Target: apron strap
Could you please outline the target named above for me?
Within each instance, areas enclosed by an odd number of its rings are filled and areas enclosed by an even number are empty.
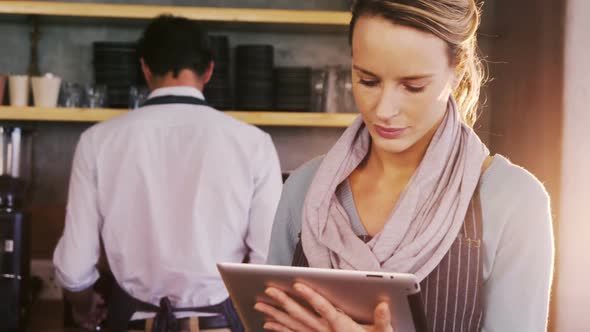
[[[196,97],[188,96],[167,95],[161,96],[147,99],[141,106],[148,106],[170,104],[187,104],[194,105],[209,106],[205,100]]]
[[[127,331],[127,326],[133,315],[136,311],[154,312],[158,310],[158,307],[152,305],[136,299],[131,296],[119,286],[118,282],[114,281],[108,306],[108,322],[110,330],[114,332],[122,332]],[[150,307],[143,307],[147,305]]]

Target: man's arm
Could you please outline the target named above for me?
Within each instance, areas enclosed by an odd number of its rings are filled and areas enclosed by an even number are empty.
[[[275,148],[269,135],[265,135],[264,143],[258,146],[258,150],[256,154],[253,158],[254,166],[257,172],[254,180],[255,186],[250,208],[248,233],[246,237],[246,243],[250,251],[250,262],[257,264],[264,264],[267,258],[270,241],[270,236],[273,222],[280,197],[282,189],[282,180],[279,159]]]
[[[100,255],[100,232],[102,221],[98,206],[98,200],[96,174],[93,148],[87,131],[81,137],[76,149],[71,174],[64,232],[55,250],[53,259],[56,270],[56,279],[64,289],[64,297],[73,304],[74,317],[78,323],[87,328],[93,328],[101,322],[106,314],[102,298],[93,291],[92,287],[99,276],[96,265]]]

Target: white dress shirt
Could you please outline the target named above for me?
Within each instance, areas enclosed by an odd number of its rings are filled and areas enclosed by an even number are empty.
[[[184,104],[147,106],[94,126],[82,133],[75,153],[70,182],[65,229],[54,253],[57,280],[64,288],[74,292],[83,290],[93,285],[99,276],[95,266],[100,254],[100,240],[102,236],[110,267],[120,286],[134,297],[158,305],[161,297],[168,296],[175,307],[191,307],[217,304],[227,298],[228,294],[216,267],[217,262],[241,262],[247,253],[252,263],[264,263],[267,257],[272,224],[282,188],[279,160],[270,136],[256,127],[246,124],[210,107]],[[148,98],[166,95],[184,95],[203,99],[202,93],[194,88],[173,87],[154,90]]]

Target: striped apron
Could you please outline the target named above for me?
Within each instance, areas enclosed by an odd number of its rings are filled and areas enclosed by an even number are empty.
[[[482,301],[482,274],[483,268],[481,259],[482,253],[481,249],[482,233],[482,213],[478,189],[471,200],[462,229],[446,255],[436,268],[421,283],[421,294],[429,332],[471,332],[480,331],[483,316]],[[309,267],[308,262],[302,247],[301,240],[296,245],[292,266]],[[370,237],[360,237],[367,243]]]

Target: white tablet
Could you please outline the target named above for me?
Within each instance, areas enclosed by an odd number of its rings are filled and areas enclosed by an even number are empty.
[[[221,263],[217,265],[226,286],[233,302],[247,331],[257,332],[263,331],[264,315],[253,308],[257,301],[277,306],[276,302],[264,294],[265,289],[270,286],[283,290],[297,301],[301,300],[292,287],[295,282],[300,282],[309,286],[326,298],[337,307],[346,313],[359,323],[371,323],[373,319],[373,312],[378,303],[385,301],[389,303],[393,321],[394,331],[415,332],[426,331],[426,322],[420,295],[420,284],[413,274],[370,272],[279,266],[231,263]]]

